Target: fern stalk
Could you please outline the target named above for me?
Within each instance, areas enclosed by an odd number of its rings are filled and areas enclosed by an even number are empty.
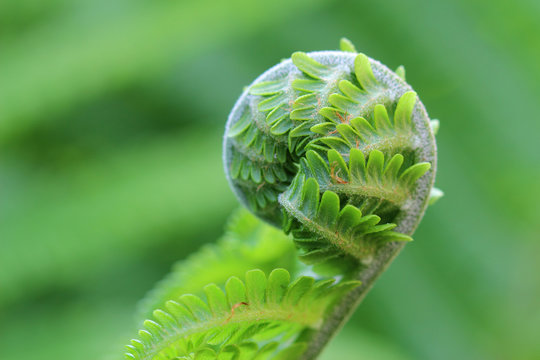
[[[403,248],[406,244],[402,243],[388,246],[385,250],[381,251],[370,267],[365,268],[353,276],[361,285],[352,290],[341,299],[327,316],[319,329],[312,337],[305,351],[300,359],[307,360],[316,358],[328,343],[339,331],[344,325],[370,290],[377,279],[386,269]]]

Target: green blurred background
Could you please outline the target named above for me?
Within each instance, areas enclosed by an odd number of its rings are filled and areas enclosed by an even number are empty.
[[[341,35],[350,38],[359,50],[393,68],[405,64],[408,82],[417,90],[432,118],[440,118],[438,185],[447,195],[428,212],[414,238],[368,296],[351,321],[324,354],[322,359],[540,359],[540,149],[539,96],[540,92],[540,3],[536,0],[495,1],[481,0],[340,1],[244,0],[213,1],[129,0],[6,0],[0,4],[0,359],[118,359],[123,344],[132,336],[136,303],[169,270],[173,262],[220,236],[226,218],[237,205],[225,181],[221,163],[221,139],[226,116],[243,88],[262,72],[296,50],[336,49]]]

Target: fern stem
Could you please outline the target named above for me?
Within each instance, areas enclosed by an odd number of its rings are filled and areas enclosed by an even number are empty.
[[[333,307],[331,312],[326,316],[320,328],[313,334],[305,351],[302,355],[301,360],[309,360],[317,358],[328,343],[342,328],[371,289],[378,278],[386,269],[407,243],[392,243],[381,249],[370,265],[358,271],[352,278],[361,281],[361,285],[348,293],[337,303]]]

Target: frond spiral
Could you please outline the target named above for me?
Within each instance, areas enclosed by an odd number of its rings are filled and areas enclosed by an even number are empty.
[[[230,183],[238,197],[256,215],[292,234],[298,247],[304,250],[301,257],[306,263],[316,265],[316,269],[340,273],[368,266],[379,249],[386,244],[411,240],[410,236],[423,215],[434,182],[436,161],[436,146],[430,120],[424,107],[411,87],[404,80],[405,69],[401,66],[395,73],[376,61],[356,52],[350,42],[344,40],[341,44],[343,51],[297,52],[260,76],[242,94],[229,116],[224,143],[225,168]]]

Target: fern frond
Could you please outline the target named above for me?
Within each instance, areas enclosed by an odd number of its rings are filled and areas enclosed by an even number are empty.
[[[404,68],[396,75],[379,63],[356,51],[350,42],[345,39],[341,41],[342,52],[294,53],[291,58],[266,72],[248,88],[231,113],[225,144],[227,168],[230,181],[239,196],[255,214],[275,224],[283,223],[284,217],[279,202],[291,189],[293,181],[302,172],[306,179],[312,177],[318,181],[320,194],[330,190],[340,197],[341,203],[357,207],[362,213],[379,215],[382,223],[395,223],[398,218],[412,224],[411,219],[421,213],[427,202],[434,175],[433,167],[435,158],[435,149],[430,121],[415,92],[403,80]],[[269,154],[264,163],[255,161],[252,153],[261,154],[268,146],[266,140],[287,153]],[[282,131],[271,134],[270,128],[277,125]],[[322,164],[316,172],[312,169],[317,160]],[[273,165],[280,162],[279,178]],[[429,176],[421,181],[420,176],[427,172]],[[268,180],[259,174],[270,173]],[[367,174],[355,174],[364,170]]]
[[[253,123],[251,110],[247,110],[238,123],[229,129],[228,136],[232,139],[234,144],[231,150],[231,174],[243,192],[251,194],[246,198],[250,208],[254,210],[259,208],[261,216],[270,219],[277,210],[271,205],[276,203],[278,194],[286,188],[295,171],[294,166],[291,166],[287,148],[287,139],[276,132],[283,127],[283,123],[288,117],[282,117],[274,110],[267,120],[260,114],[256,116],[263,119]],[[272,90],[260,90],[265,93]]]
[[[261,221],[244,209],[239,209],[229,220],[225,235],[217,243],[205,245],[203,248],[186,259],[177,262],[170,273],[151,290],[139,304],[137,318],[141,321],[149,317],[154,309],[163,307],[166,301],[177,298],[186,293],[193,293],[200,295],[204,285],[211,283],[222,283],[231,276],[241,276],[247,271],[256,267],[268,272],[275,268],[282,267],[294,272],[296,263],[293,245],[289,237],[277,229]]]
[[[230,184],[240,199],[256,215],[274,225],[280,224],[301,251],[299,258],[317,273],[337,275],[338,280],[318,280],[303,275],[291,283],[289,271],[279,267],[294,267],[292,244],[289,237],[245,213],[238,216],[224,239],[177,265],[175,271],[148,296],[141,308],[146,315],[152,310],[153,320],[143,321],[145,329],[127,347],[126,358],[139,360],[200,359],[313,359],[348,317],[379,276],[411,237],[427,206],[443,194],[433,187],[436,164],[435,134],[439,125],[438,120],[431,120],[416,93],[405,81],[405,70],[402,66],[393,72],[380,63],[357,51],[349,40],[341,39],[341,51],[297,52],[263,74],[245,89],[229,116],[224,143],[225,170]],[[245,282],[238,277],[245,273]]]
[[[336,273],[344,273],[357,268],[359,263],[368,265],[379,246],[391,241],[411,241],[410,236],[392,231],[397,225],[390,221],[412,195],[416,181],[430,169],[430,163],[419,163],[402,170],[403,155],[397,154],[387,161],[382,151],[374,150],[369,154],[367,161],[360,150],[352,149],[348,157],[348,164],[336,150],[328,150],[326,159],[311,149],[301,161],[301,169],[286,192],[280,195],[279,201],[285,210],[284,231],[292,233],[297,246],[306,251],[299,258],[308,264],[319,265],[318,269],[334,267]]]
[[[154,320],[145,320],[144,325],[145,329],[139,331],[139,338],[131,341],[127,348],[126,358],[139,360],[148,359],[160,360],[184,358],[189,359],[201,359],[226,358],[263,359],[283,357],[278,344],[295,340],[296,335],[306,329],[315,329],[320,326],[326,309],[336,300],[358,285],[356,281],[342,282],[333,286],[334,280],[315,281],[312,277],[301,277],[291,283],[289,273],[284,269],[274,269],[267,278],[262,270],[247,271],[244,282],[236,277],[232,277],[224,284],[225,291],[213,283],[204,287],[206,301],[194,295],[188,294],[166,302],[164,310],[154,310]],[[302,344],[283,351],[303,351]]]
[[[414,126],[411,117],[417,95],[413,92],[407,92],[399,99],[395,111],[389,114],[386,107],[382,104],[374,105],[372,114],[366,111],[361,111],[370,115],[369,120],[360,116],[354,116],[359,112],[344,104],[336,103],[336,107],[322,109],[321,112],[330,121],[314,126],[310,130],[322,136],[314,139],[308,144],[308,148],[317,149],[333,149],[346,156],[353,147],[360,150],[366,155],[373,149],[377,149],[391,155],[411,151],[418,139],[414,132]],[[360,89],[351,90],[355,85],[345,83],[341,83],[343,88],[351,87],[345,93],[351,94]],[[364,106],[370,105],[364,103]]]
[[[339,274],[358,268],[358,263],[368,265],[371,261],[377,246],[390,241],[408,241],[412,240],[409,236],[391,231],[397,224],[389,223],[379,224],[382,219],[378,216],[369,212],[365,216],[360,209],[350,204],[342,206],[338,195],[331,191],[325,191],[319,200],[319,185],[314,178],[305,179],[305,175],[301,174],[295,179],[290,191],[284,193],[280,200],[287,213],[285,220],[285,231],[289,231],[293,234],[296,244],[306,251],[300,258],[308,264],[318,264],[330,262]]]
[[[296,52],[290,57],[291,71],[277,71],[275,76],[267,76],[268,80],[258,80],[248,88],[246,98],[250,105],[238,108],[241,114],[228,128],[226,141],[230,166],[229,176],[238,194],[257,215],[275,224],[280,224],[281,214],[277,201],[278,196],[285,191],[296,174],[301,160],[309,149],[323,152],[333,148],[345,158],[353,148],[360,149],[366,156],[375,148],[390,156],[402,153],[408,166],[420,161],[416,159],[419,146],[426,141],[424,130],[426,120],[412,120],[419,117],[416,94],[399,83],[405,91],[398,91],[386,74],[381,75],[381,65],[372,61],[363,54],[357,54],[345,39],[341,44],[347,48],[347,57],[338,53],[322,54],[316,58],[311,54]],[[425,157],[421,160],[433,160]]]
[[[319,185],[321,191],[330,190],[348,198],[350,203],[360,208],[365,208],[365,199],[375,199],[380,203],[379,207],[388,203],[397,208],[403,206],[414,190],[415,182],[430,169],[430,164],[426,162],[418,163],[403,169],[404,158],[400,153],[391,157],[385,156],[380,150],[372,150],[366,159],[362,151],[352,148],[349,153],[345,154],[348,161],[336,150],[329,150],[324,157],[312,150],[308,151],[306,158],[301,160],[301,172],[307,178],[314,178]],[[369,211],[374,212],[376,208]]]
[[[305,151],[305,145],[309,138],[314,138],[311,128],[325,122],[325,114],[336,109],[342,111],[339,107],[333,108],[329,106],[341,104],[344,97],[337,92],[344,87],[356,90],[355,94],[362,98],[350,101],[360,105],[360,101],[364,104],[360,108],[372,102],[388,101],[384,92],[374,78],[369,64],[358,62],[357,70],[353,75],[349,70],[337,65],[323,65],[304,53],[298,52],[292,55],[291,59],[295,66],[306,75],[313,79],[297,79],[292,82],[292,88],[298,92],[299,96],[294,102],[290,117],[297,125],[290,133],[290,145],[297,138],[295,153],[301,156]],[[361,90],[352,83],[355,79],[362,86],[370,91]],[[357,59],[368,59],[362,54],[358,54]],[[290,148],[291,153],[294,150]]]
[[[328,97],[338,90],[338,80],[345,78],[354,79],[348,69],[342,65],[332,66],[323,65],[302,52],[292,54],[292,61],[300,71],[288,74],[275,80],[258,82],[249,88],[249,93],[255,101],[252,107],[246,109],[240,119],[227,130],[227,137],[232,139],[231,158],[231,176],[242,190],[251,209],[266,219],[271,221],[279,216],[279,210],[267,205],[275,204],[278,194],[282,193],[290,182],[296,171],[295,167],[291,165],[296,157],[303,154],[312,134],[309,128],[325,121],[324,117],[319,113],[322,108],[329,106]]]

